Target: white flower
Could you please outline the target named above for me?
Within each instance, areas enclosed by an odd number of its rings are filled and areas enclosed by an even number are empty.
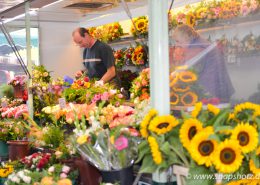
[[[60,158],[62,156],[63,152],[59,151],[56,151],[55,154],[56,158]]]
[[[51,166],[48,170],[48,172],[52,173],[52,171],[53,173],[55,169],[54,166]]]
[[[62,169],[62,173],[63,172],[67,174],[70,170],[70,167],[69,167],[65,165],[64,165]]]
[[[25,176],[22,178],[25,183],[30,184],[31,180],[31,177],[27,176]]]
[[[35,165],[33,165],[32,164],[31,169],[35,168]]]
[[[20,183],[20,179],[16,176],[15,176],[11,178],[12,183],[13,182]]]
[[[61,173],[60,176],[61,179],[67,178],[67,174],[63,173]]]
[[[23,178],[25,176],[24,171],[19,171],[17,174],[18,177]]]

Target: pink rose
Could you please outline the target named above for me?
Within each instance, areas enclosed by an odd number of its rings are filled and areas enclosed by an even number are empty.
[[[128,139],[126,137],[122,136],[120,136],[120,137],[116,139],[115,144],[114,144],[116,149],[119,151],[120,151],[128,147]]]
[[[109,93],[108,92],[104,92],[101,96],[101,100],[103,101],[107,101],[109,98]]]

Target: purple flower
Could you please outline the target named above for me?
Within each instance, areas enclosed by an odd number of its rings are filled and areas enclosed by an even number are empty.
[[[120,151],[128,147],[128,139],[126,137],[122,136],[120,136],[120,137],[116,139],[115,144],[114,144],[116,149],[119,151]]]

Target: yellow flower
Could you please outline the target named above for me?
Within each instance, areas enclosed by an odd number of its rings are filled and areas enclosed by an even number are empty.
[[[114,144],[115,140],[115,136],[113,135],[111,136],[110,137],[110,143],[113,144]]]
[[[186,147],[188,149],[190,147],[190,143],[192,139],[197,133],[203,129],[202,123],[199,120],[191,118],[186,120],[181,127],[180,132],[180,139],[184,147]]]
[[[253,119],[256,119],[258,116],[260,119],[260,107],[259,105],[253,116]]]
[[[245,123],[241,123],[236,126],[232,132],[231,139],[236,140],[238,141],[240,146],[243,153],[248,153],[252,151],[257,147],[258,143],[258,133],[256,129],[248,123],[244,124]]]
[[[183,71],[179,73],[179,76],[180,80],[186,83],[193,82],[197,80],[197,78],[196,74],[191,71]]]
[[[220,110],[220,109],[211,104],[208,104],[207,107],[208,111],[214,114],[215,116],[219,114]]]
[[[41,184],[42,185],[53,185],[54,183],[53,178],[51,177],[47,177],[47,176],[43,178],[42,177]]]
[[[79,136],[77,139],[77,143],[80,145],[81,145],[87,142],[88,136],[86,135],[81,135],[83,136]]]
[[[202,109],[203,104],[201,103],[203,102],[198,102],[197,104],[196,102],[194,109],[191,114],[193,118],[197,118],[200,113]]]
[[[148,133],[147,128],[150,122],[153,118],[153,117],[157,115],[158,113],[155,109],[151,109],[148,113],[144,118],[140,125],[140,132],[143,138],[144,136],[144,138],[148,137]]]
[[[186,15],[186,24],[192,27],[195,25],[196,19],[196,17],[192,14],[194,13],[190,13]]]
[[[178,94],[177,94],[173,92],[170,93],[171,100],[170,104],[173,105],[177,105],[179,102],[179,98]]]
[[[12,165],[5,165],[4,167],[0,169],[0,176],[1,178],[5,178],[6,177],[14,171],[14,169]]]
[[[257,111],[259,108],[259,106],[250,102],[247,102],[240,104],[236,106],[235,106],[234,110],[234,114],[236,115],[240,113],[245,110],[249,110],[253,112],[251,113],[254,114],[256,110]]]
[[[249,164],[250,171],[254,173],[252,174],[259,175],[260,175],[260,168],[257,168],[257,167],[252,159],[250,159]],[[258,157],[260,153],[260,147],[258,147],[255,152],[257,156]]]
[[[179,123],[177,119],[174,116],[170,115],[166,115],[164,116],[158,116],[151,120],[151,121],[148,128],[150,131],[154,132],[159,135],[162,134],[164,134],[171,131],[173,127],[175,127]]]
[[[226,184],[227,185],[250,185],[248,184],[252,185],[254,184],[251,184],[253,180],[252,179],[248,180],[250,179],[241,179],[243,180],[233,181],[232,181]]]
[[[223,173],[232,173],[238,170],[242,163],[243,157],[243,156],[240,149],[239,144],[237,141],[233,140],[225,140],[225,141],[219,144],[217,149],[215,153],[213,159],[214,157],[213,163],[218,171],[218,172]]]
[[[148,141],[151,151],[154,162],[158,165],[162,163],[162,155],[160,149],[159,151],[159,146],[155,138],[151,136],[149,136],[148,139]]]
[[[235,120],[235,114],[231,113],[230,112],[228,119],[228,121]]]
[[[182,95],[181,99],[181,103],[185,106],[191,106],[195,104],[197,102],[198,98],[197,94],[193,93],[195,92],[190,91],[188,92],[187,92],[183,95]]]
[[[208,167],[212,165],[213,156],[215,151],[216,151],[217,146],[217,142],[215,140],[211,140],[207,138],[212,134],[214,134],[213,127],[206,127],[206,128],[202,130],[197,134],[194,137],[191,141],[190,147],[189,151],[191,156],[198,164],[199,165],[204,165],[204,164]]]
[[[57,182],[57,185],[72,185],[72,181],[70,179],[64,178],[66,179],[62,179]]]

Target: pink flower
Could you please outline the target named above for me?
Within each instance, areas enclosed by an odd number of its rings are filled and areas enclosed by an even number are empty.
[[[120,137],[116,139],[115,144],[114,144],[116,149],[119,151],[120,151],[128,147],[128,139],[126,137],[122,136],[120,136]]]
[[[61,179],[67,178],[67,174],[63,173],[61,173],[60,176]]]
[[[63,172],[67,174],[68,174],[69,170],[70,172],[70,167],[64,165],[62,168],[62,172]]]
[[[101,100],[103,101],[107,101],[109,98],[109,93],[108,92],[104,92],[101,96]]]

